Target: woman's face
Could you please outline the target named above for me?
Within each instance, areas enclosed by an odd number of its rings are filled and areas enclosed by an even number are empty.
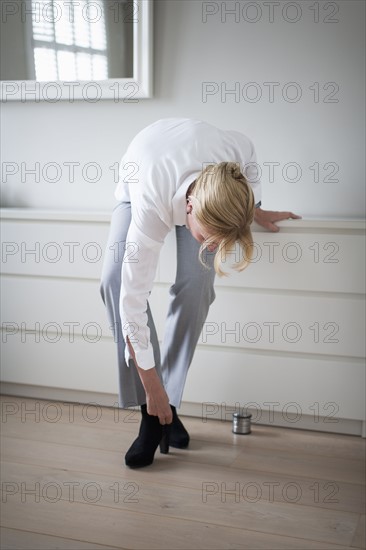
[[[187,201],[187,206],[186,225],[192,235],[198,242],[202,243],[206,241],[210,236],[209,230],[205,228],[199,223],[194,214],[193,207],[190,197]],[[214,243],[206,247],[209,252],[214,252],[218,245]]]

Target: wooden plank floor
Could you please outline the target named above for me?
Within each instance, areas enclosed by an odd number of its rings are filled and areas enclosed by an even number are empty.
[[[359,437],[254,425],[251,436],[232,435],[230,423],[212,420],[205,422],[196,418],[183,418],[184,423],[192,436],[188,450],[172,449],[168,456],[157,452],[153,466],[139,470],[131,470],[124,466],[124,455],[137,433],[140,420],[139,413],[96,406],[89,406],[7,396],[2,396],[1,449],[1,549],[70,549],[193,549],[279,549],[328,549],[365,548],[365,441]]]

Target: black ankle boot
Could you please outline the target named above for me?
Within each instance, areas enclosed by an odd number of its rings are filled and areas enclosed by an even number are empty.
[[[182,423],[178,417],[175,407],[171,405],[173,416],[173,421],[171,425],[170,432],[169,444],[171,447],[178,448],[182,449],[187,448],[190,440],[190,436]]]
[[[170,425],[162,426],[159,421],[159,418],[148,414],[146,404],[141,406],[142,419],[139,431],[139,435],[125,455],[125,461],[126,465],[132,468],[137,468],[149,465],[153,462],[155,451],[160,443],[160,452],[166,455],[169,451],[169,439]]]

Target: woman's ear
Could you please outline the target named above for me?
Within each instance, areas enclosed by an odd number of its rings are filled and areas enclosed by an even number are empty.
[[[187,198],[186,210],[187,214],[191,214],[192,213],[192,209],[193,209],[192,203],[190,198]]]

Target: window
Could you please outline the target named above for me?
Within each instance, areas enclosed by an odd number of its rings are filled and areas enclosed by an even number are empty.
[[[32,41],[33,45],[36,80],[60,80],[64,81],[83,80],[103,80],[108,78],[107,41],[104,7],[103,0],[70,0],[66,3],[61,0],[32,0]]]

